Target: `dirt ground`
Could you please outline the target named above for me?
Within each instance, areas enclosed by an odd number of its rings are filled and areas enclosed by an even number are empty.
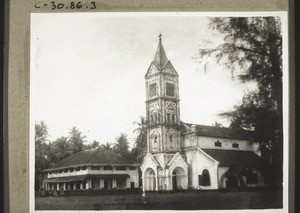
[[[169,210],[195,210],[228,209],[273,209],[282,208],[282,191],[269,191],[247,192],[229,192],[207,191],[201,192],[191,192],[168,194],[146,194],[143,198],[141,194],[121,195],[86,196],[56,197],[37,197],[35,200],[35,204],[36,210],[130,210],[156,210],[160,209]]]

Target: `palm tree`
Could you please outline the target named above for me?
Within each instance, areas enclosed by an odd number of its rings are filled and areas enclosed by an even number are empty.
[[[72,149],[74,153],[84,150],[84,145],[85,139],[86,137],[82,135],[82,134],[77,127],[75,127],[75,126],[71,128],[69,134],[69,138],[68,142],[70,143],[71,149]]]
[[[125,133],[121,133],[116,139],[116,143],[113,148],[114,151],[118,152],[118,153],[123,155],[128,156],[129,152],[129,148],[127,136]]]
[[[222,127],[224,126],[220,123],[216,121],[215,122],[212,126],[217,127]]]
[[[48,128],[46,124],[42,121],[41,121],[35,124],[35,141],[38,143],[42,143],[47,141],[48,132]]]
[[[135,121],[134,124],[138,126],[137,127],[133,132],[138,134],[137,135],[135,142],[135,147],[137,156],[136,156],[137,158],[144,154],[146,152],[147,142],[147,121],[145,117],[141,116],[139,117],[139,121]]]
[[[101,147],[109,150],[112,150],[112,144],[110,142],[106,142],[106,144],[101,144]]]
[[[48,128],[46,124],[42,121],[35,123],[35,190],[39,190],[41,186],[42,180],[42,171],[49,166],[48,153],[49,155],[49,146],[47,136],[48,138]]]

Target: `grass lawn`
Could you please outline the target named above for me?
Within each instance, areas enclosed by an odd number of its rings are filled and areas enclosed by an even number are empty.
[[[149,210],[153,209],[186,210],[230,209],[269,209],[282,208],[282,191],[267,191],[245,192],[229,192],[207,191],[202,191],[200,192],[191,192],[168,194],[148,194],[143,198],[141,194],[119,195],[87,196],[52,197],[36,197],[35,202],[36,210],[121,210],[131,209],[142,210],[140,209]]]

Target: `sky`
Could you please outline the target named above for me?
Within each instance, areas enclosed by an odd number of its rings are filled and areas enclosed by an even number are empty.
[[[48,127],[49,137],[52,141],[62,136],[67,136],[70,129],[74,126],[78,127],[88,142],[95,140],[101,143],[112,142],[122,133],[126,133],[131,144],[136,136],[132,131],[137,127],[133,123],[146,114],[145,95],[145,82],[144,77],[153,59],[158,43],[158,34],[162,33],[162,42],[167,55],[179,75],[179,86],[181,117],[182,122],[211,125],[216,121],[228,127],[229,121],[218,116],[219,113],[232,109],[234,105],[239,103],[245,92],[250,90],[251,86],[240,83],[237,79],[232,79],[231,72],[216,64],[213,59],[206,61],[195,60],[199,47],[207,41],[215,45],[222,41],[222,35],[208,29],[209,18],[197,15],[183,15],[176,13],[141,13],[133,15],[126,13],[76,13],[70,14],[56,13],[50,14],[44,13],[42,14],[32,14],[31,25],[31,103],[33,119],[37,122],[44,121]],[[203,66],[204,62],[208,62],[206,72]]]

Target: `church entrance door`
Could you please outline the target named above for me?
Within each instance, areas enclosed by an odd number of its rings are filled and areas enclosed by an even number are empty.
[[[156,188],[156,176],[154,170],[150,168],[149,168],[145,171],[144,176],[144,185],[145,183],[144,189],[147,191],[154,191]]]
[[[172,172],[172,185],[171,189],[173,190],[177,190],[186,189],[188,188],[188,182],[187,175],[185,171],[182,167],[176,167]]]

